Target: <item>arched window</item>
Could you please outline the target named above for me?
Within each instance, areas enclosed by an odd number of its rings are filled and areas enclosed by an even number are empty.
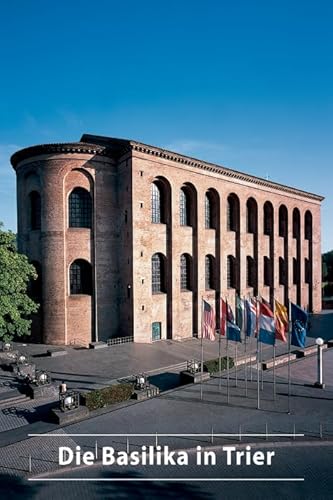
[[[31,280],[29,283],[28,292],[30,297],[34,299],[41,299],[42,295],[42,271],[40,263],[36,261],[32,261],[31,263],[35,268],[37,275],[37,279],[35,280]]]
[[[212,228],[212,201],[209,195],[206,192],[205,199],[205,228],[208,229]]]
[[[227,200],[227,229],[230,231],[238,231],[239,229],[239,200],[237,196],[233,194],[230,194]]]
[[[288,214],[287,209],[285,205],[281,205],[279,209],[279,236],[282,237],[286,238],[288,234]]]
[[[205,260],[205,288],[206,290],[215,289],[215,261],[214,257],[210,255],[206,255]]]
[[[286,285],[287,283],[287,275],[286,260],[281,257],[279,257],[279,284],[282,285]]]
[[[270,236],[273,234],[273,207],[271,203],[269,202],[265,202],[264,207],[264,234]]]
[[[251,256],[247,256],[247,287],[254,288],[256,284],[256,268],[255,261]]]
[[[164,200],[162,187],[158,183],[154,182],[151,186],[151,202],[152,210],[151,214],[153,223],[164,223]]]
[[[165,280],[166,276],[165,271],[165,257],[161,253],[157,253],[152,256],[152,294],[163,293],[166,291],[166,285]]]
[[[310,211],[306,211],[305,216],[304,225],[305,223],[305,239],[308,240],[312,240],[312,215]]]
[[[82,259],[78,259],[73,262],[70,267],[70,294],[73,295],[79,294],[92,295],[92,269],[90,263]]]
[[[190,195],[185,188],[181,188],[180,193],[180,225],[185,226],[189,226],[191,225],[190,208],[191,210],[190,203]]]
[[[69,227],[92,228],[92,202],[90,193],[86,189],[79,187],[74,188],[69,197]]]
[[[300,236],[300,213],[298,209],[296,207],[293,211],[293,238],[298,239]]]
[[[264,256],[264,286],[273,286],[273,274],[272,259],[266,256]]]
[[[250,233],[255,234],[257,231],[257,205],[256,201],[252,198],[247,199],[247,232]]]
[[[40,195],[37,191],[33,191],[29,194],[30,206],[30,226],[31,230],[40,230],[41,228],[41,199]]]
[[[192,261],[190,255],[186,254],[182,254],[180,260],[180,286],[181,290],[191,290],[192,288],[191,277],[191,267]]]
[[[236,288],[236,260],[234,256],[230,255],[227,258],[227,287],[230,288]]]

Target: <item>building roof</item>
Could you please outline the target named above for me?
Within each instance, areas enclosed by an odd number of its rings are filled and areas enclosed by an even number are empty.
[[[116,158],[120,157],[124,154],[132,150],[140,152],[204,170],[210,171],[229,178],[232,178],[295,195],[321,202],[325,198],[319,195],[248,174],[215,164],[207,162],[171,151],[132,140],[114,138],[87,134],[83,134],[79,142],[47,144],[32,146],[18,151],[12,155],[11,162],[14,168],[23,160],[30,157],[47,154],[62,153],[79,153],[94,154]]]

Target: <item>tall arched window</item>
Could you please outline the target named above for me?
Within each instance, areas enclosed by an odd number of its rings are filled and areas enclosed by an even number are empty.
[[[296,207],[293,211],[293,238],[298,239],[300,236],[300,213],[298,209]]]
[[[239,201],[238,197],[234,194],[232,194],[228,196],[227,203],[227,229],[230,231],[238,231],[239,229]]]
[[[151,202],[152,210],[151,214],[153,223],[164,223],[164,208],[163,191],[161,186],[155,182],[151,184]]]
[[[271,203],[267,201],[264,205],[264,234],[270,236],[273,234],[273,207]]]
[[[288,234],[288,213],[287,209],[285,205],[281,205],[279,209],[279,236],[282,237],[286,238]]]
[[[69,197],[69,227],[92,228],[92,202],[90,193],[86,189],[79,187],[74,188]]]
[[[264,256],[264,286],[272,286],[273,284],[273,274],[272,259],[266,256]]]
[[[227,287],[230,288],[236,288],[236,260],[234,256],[230,255],[227,258]]]
[[[166,286],[165,259],[164,255],[160,253],[157,253],[152,256],[152,294],[163,293],[166,291]]]
[[[40,230],[41,228],[41,199],[40,195],[37,191],[33,191],[29,194],[30,208],[30,226],[31,230]]]
[[[180,260],[180,286],[181,290],[191,290],[192,288],[191,277],[192,279],[191,272],[191,268],[192,260],[189,254],[182,254]]]
[[[211,255],[206,255],[205,260],[205,288],[206,290],[215,289],[215,260],[213,256]]]
[[[305,216],[304,225],[305,223],[305,239],[308,240],[312,240],[312,215],[310,211],[306,211]]]
[[[209,195],[206,192],[205,199],[205,228],[208,229],[212,228],[212,201]]]
[[[254,198],[249,198],[247,201],[247,232],[250,233],[255,234],[257,231],[257,204]]]
[[[185,188],[181,188],[180,193],[180,225],[185,226],[189,226],[191,225],[190,208],[191,210],[190,203],[190,195]]]
[[[73,295],[79,294],[92,295],[92,269],[90,263],[82,259],[77,259],[71,264],[70,269],[70,294]]]
[[[279,257],[279,284],[282,285],[287,285],[287,275],[286,260],[281,257]]]

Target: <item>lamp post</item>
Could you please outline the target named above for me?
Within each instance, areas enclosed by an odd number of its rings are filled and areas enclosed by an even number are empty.
[[[323,347],[324,341],[322,338],[318,337],[316,340],[317,348],[317,378],[318,378],[317,382],[315,382],[314,386],[318,388],[324,389],[325,388],[325,384],[323,382]]]

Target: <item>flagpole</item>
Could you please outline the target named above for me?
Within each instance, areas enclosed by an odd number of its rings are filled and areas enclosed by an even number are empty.
[[[227,323],[228,307],[228,303],[226,299],[226,315],[225,322],[226,342],[226,346],[227,366],[227,404],[229,404],[230,400],[230,389],[229,384],[230,380],[229,371],[229,355],[228,350],[229,344],[227,327]]]
[[[238,384],[237,367],[238,365],[238,342],[236,342],[235,345],[235,385],[237,388]]]
[[[260,359],[261,365],[262,367],[263,357],[262,346],[262,342],[260,342]],[[263,375],[263,371],[261,368],[261,389],[263,392],[264,384]]]
[[[221,319],[223,318],[220,318],[220,323],[219,340],[219,391],[221,391],[221,373],[222,369],[221,364]],[[221,303],[220,305],[220,310],[221,308]]]
[[[256,297],[257,321],[257,353],[256,351],[257,357],[256,355],[257,359],[257,409],[260,409],[260,385],[259,366],[259,315],[260,313],[258,309],[258,297]]]
[[[292,301],[288,300],[289,318],[289,322],[288,343],[288,412],[286,413],[290,414],[291,412],[290,405],[291,385],[291,370],[290,370],[291,340],[292,321],[291,314],[291,302]]]
[[[276,334],[275,332],[275,336],[273,348],[273,396],[274,402],[276,399],[276,381],[275,364],[276,351],[275,344],[276,338]],[[275,320],[275,299],[273,296],[273,316]]]
[[[202,383],[203,379],[203,325],[204,307],[204,302],[202,297],[202,305],[201,310],[202,308],[201,315],[201,371],[200,390],[200,398],[202,401],[203,397],[203,387]]]
[[[247,354],[247,333],[245,328],[244,327],[244,332],[245,336],[244,340],[245,344],[245,395],[247,398],[248,394],[248,386],[247,381],[248,383],[247,376],[247,361],[248,363]],[[245,324],[245,297],[243,297],[243,304],[244,308],[243,313],[243,324]]]

